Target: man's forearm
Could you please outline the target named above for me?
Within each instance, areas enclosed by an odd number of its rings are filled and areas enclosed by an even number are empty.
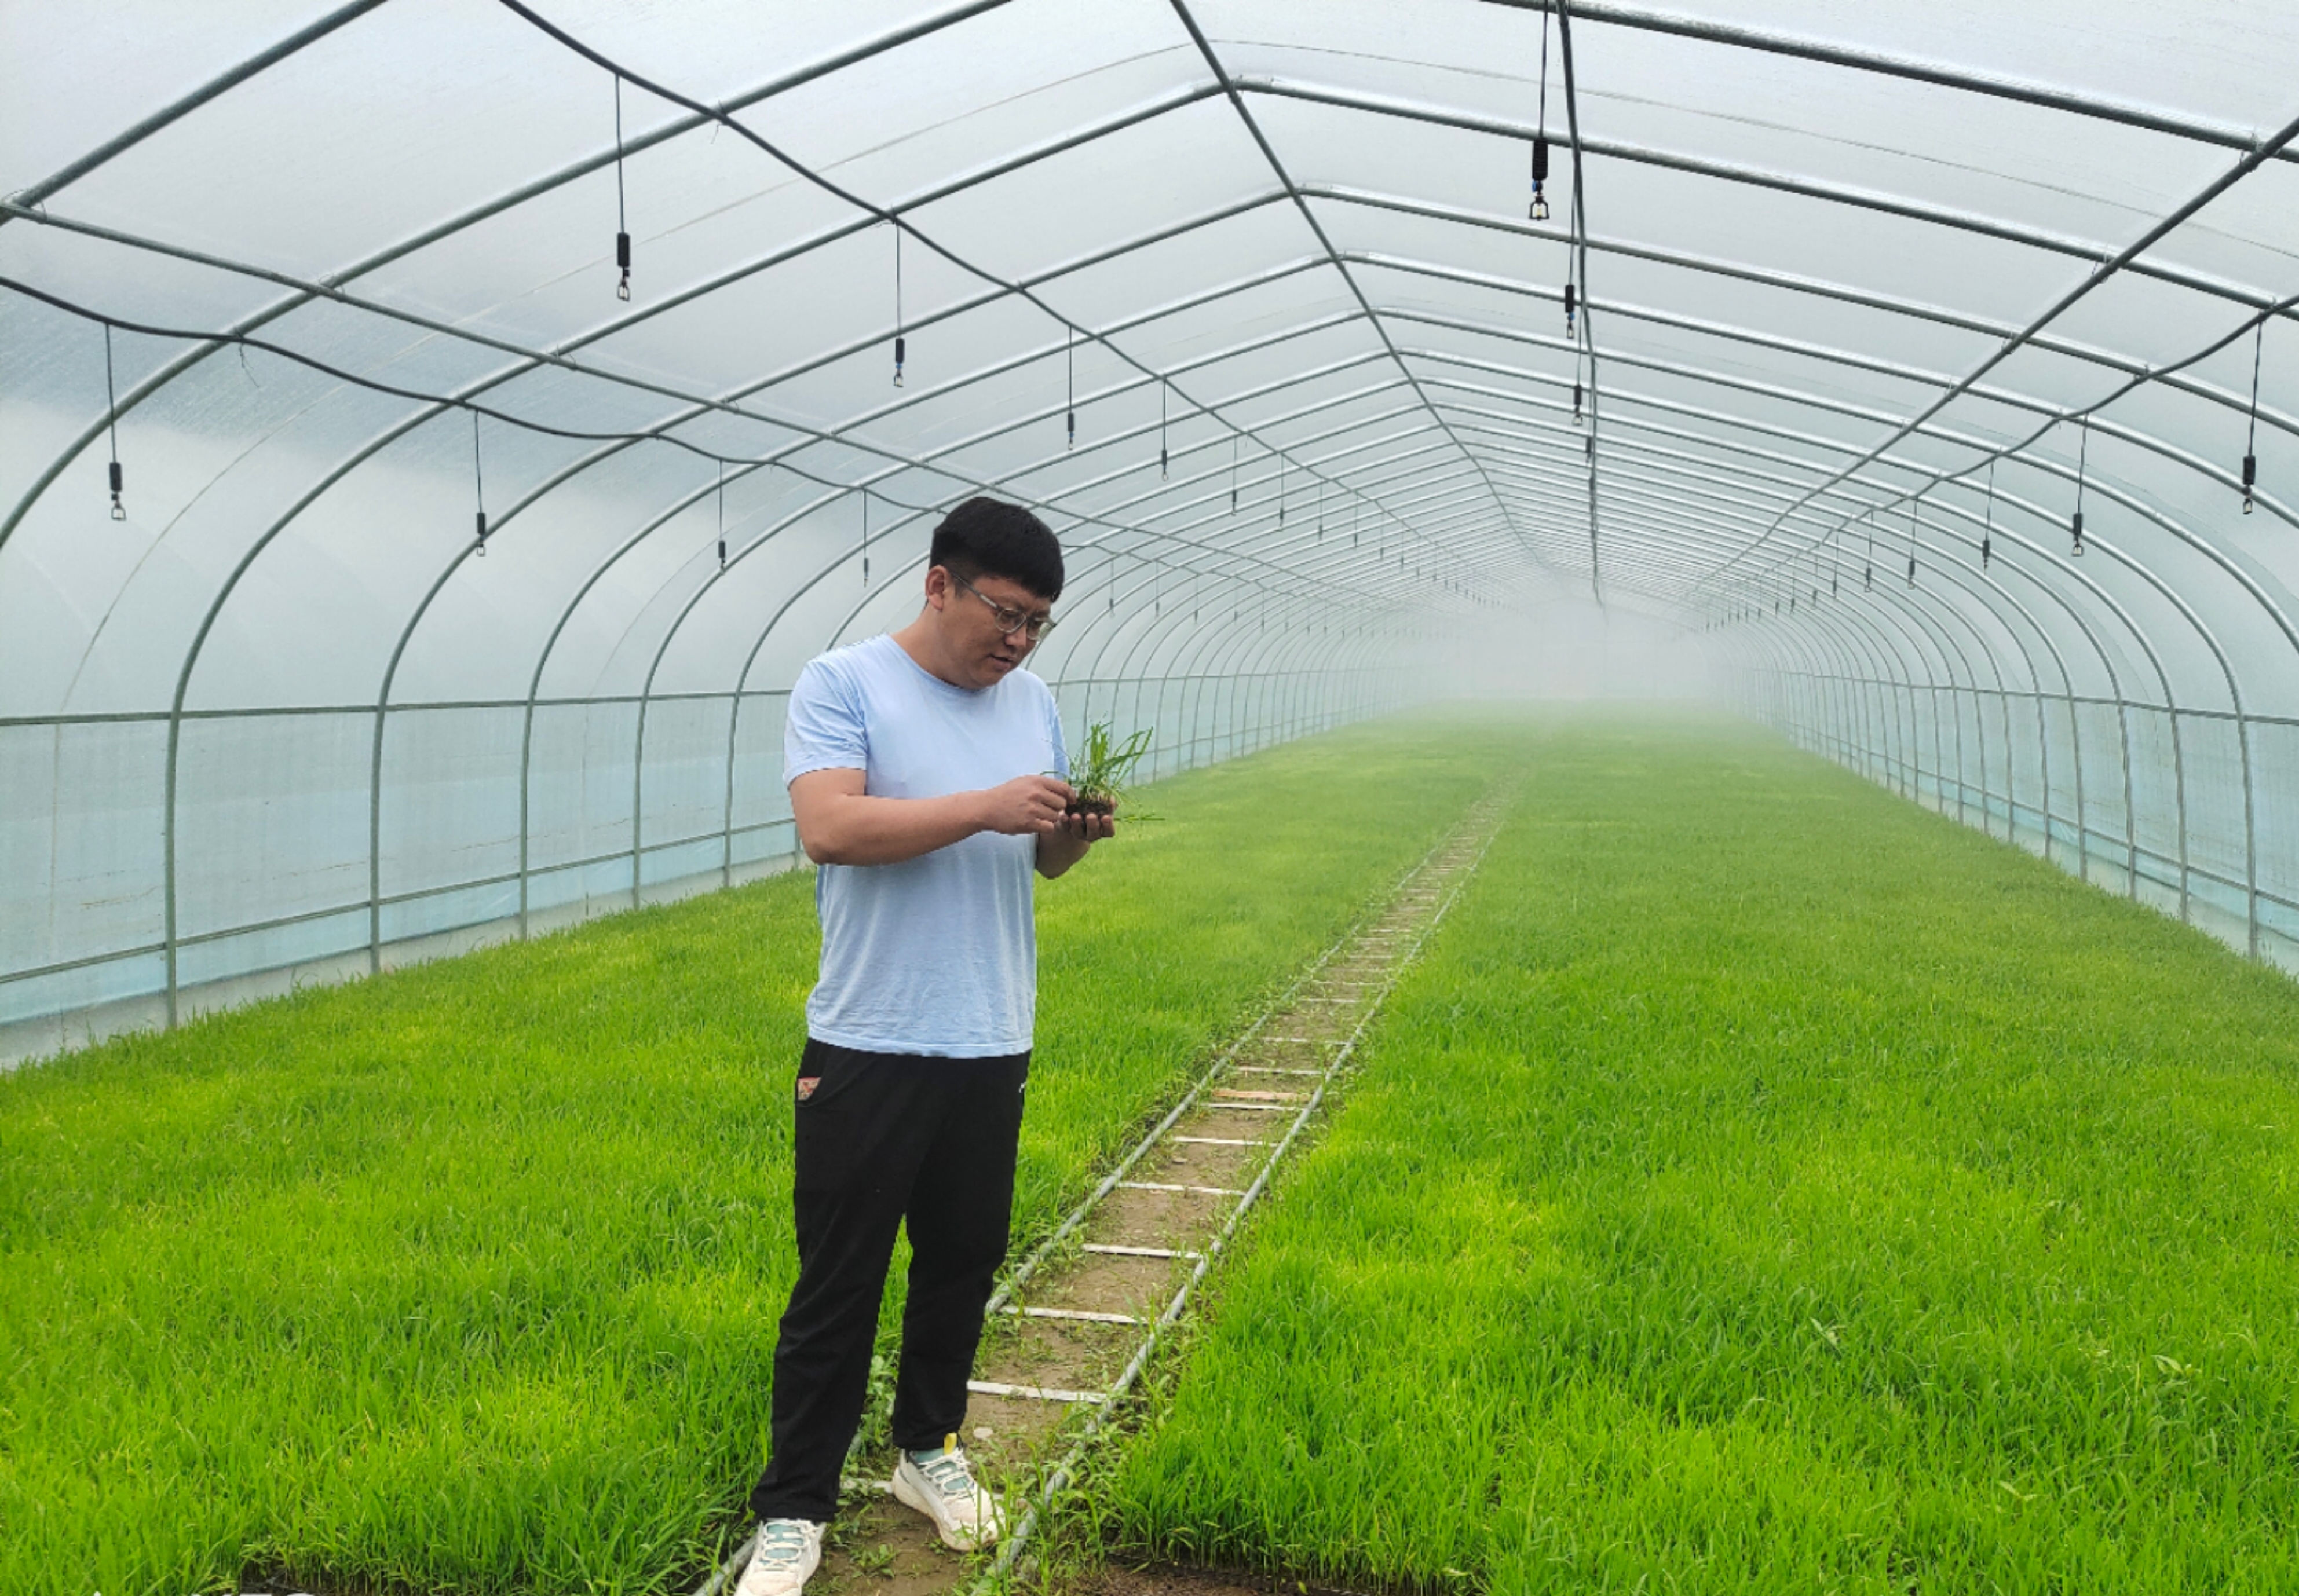
[[[1050,880],[1059,876],[1085,856],[1091,846],[1090,839],[1066,828],[1039,835],[1036,840],[1036,869],[1041,875]]]
[[[896,798],[858,794],[838,794],[809,807],[810,812],[800,827],[801,847],[817,864],[877,865],[909,861],[984,831],[980,792],[964,792],[930,798]]]

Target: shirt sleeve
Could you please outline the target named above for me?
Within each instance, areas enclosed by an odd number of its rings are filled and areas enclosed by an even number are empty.
[[[851,674],[818,658],[806,665],[792,691],[786,721],[784,777],[785,786],[803,774],[831,768],[867,770],[868,748],[867,724],[858,688]]]
[[[1058,703],[1049,688],[1044,694],[1044,708],[1047,724],[1047,733],[1052,755],[1052,767],[1061,779],[1067,781],[1071,773]]]

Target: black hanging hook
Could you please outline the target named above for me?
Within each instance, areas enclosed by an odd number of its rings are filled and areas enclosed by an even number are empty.
[[[1545,7],[1542,13],[1542,29],[1539,109],[1536,135],[1531,155],[1531,200],[1529,213],[1530,220],[1540,221],[1548,219],[1550,211],[1542,190],[1548,175],[1549,152],[1545,128],[1549,20]]]
[[[1990,459],[1987,484],[1986,516],[1981,550],[1984,571],[1988,568],[1992,558],[1993,479],[1996,459]]]
[[[110,517],[115,520],[126,520],[126,514],[121,497],[124,486],[123,468],[119,458],[117,441],[117,421],[118,410],[113,368],[112,327],[108,320],[104,325],[108,417],[111,456],[108,475],[111,499]]]
[[[2250,404],[2246,447],[2241,467],[2242,514],[2252,514],[2254,509],[2257,467],[2255,450],[2256,426],[2262,354],[2263,351],[2263,334],[2266,318],[2262,317],[2255,333],[2253,380]]]
[[[2071,555],[2080,558],[2086,553],[2082,506],[2086,480],[2087,457],[2088,414],[2082,418],[2080,431],[2079,475],[2075,505],[2071,523]]]
[[[624,145],[620,73],[614,76],[614,91],[618,227],[616,248],[620,277],[617,291],[619,301],[629,302],[630,296],[631,240],[627,227],[624,175]]]
[[[480,448],[479,413],[476,408],[471,410],[473,434],[475,497],[476,509],[477,555],[483,558],[486,553],[486,540],[489,529],[484,504],[484,492]]]
[[[1576,318],[1578,308],[1578,295],[1576,286],[1569,278],[1564,286],[1563,298],[1566,328],[1568,336],[1573,335],[1576,329]]]

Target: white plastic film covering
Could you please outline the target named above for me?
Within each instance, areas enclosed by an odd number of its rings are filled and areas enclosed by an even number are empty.
[[[1751,713],[1909,795],[2278,959],[2299,949],[2299,12],[2270,4],[1710,5],[992,0],[828,6],[384,0],[203,12],[128,1],[0,12],[0,1024],[165,1017],[307,972],[352,971],[768,869],[793,850],[777,769],[783,695],[808,657],[906,618],[938,517],[980,492],[1037,509],[1070,556],[1060,629],[1037,656],[1069,724],[1154,725],[1164,773],[1439,692],[1729,690]],[[1546,150],[1545,219],[1530,216],[1534,151]]]

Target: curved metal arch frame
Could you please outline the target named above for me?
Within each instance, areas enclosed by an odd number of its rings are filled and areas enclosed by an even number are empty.
[[[1924,602],[1903,594],[1896,584],[1886,583],[1883,594],[1894,611],[1904,613],[1915,632],[1929,633],[1932,652],[1937,655],[1951,694],[1958,690],[1954,664],[1961,662],[1968,690],[1977,698],[1982,690],[1971,657],[1938,616],[1933,616]],[[1902,732],[1910,778],[1903,795],[1920,799],[1921,760],[1913,740],[1914,702],[1918,690],[1910,664],[1923,666],[1928,675],[1934,674],[1923,647],[1914,646],[1913,661],[1899,649],[1879,649],[1900,667],[1900,689],[1910,699],[1909,722]],[[2045,734],[2040,707],[2044,684],[2042,674],[2024,636],[2015,628],[2004,628],[2024,662],[2038,703],[2038,746],[2042,751],[2043,814],[2047,817],[2043,841],[2047,858],[2050,848],[2051,769],[2048,738]],[[2000,700],[2008,703],[2009,696],[1997,649],[1981,633],[1972,617],[1953,604],[1939,605],[1940,614],[1951,617],[1971,635],[1981,658],[1987,662]],[[1957,575],[1949,575],[1949,578],[2001,626],[2004,619],[1984,594]],[[1933,696],[1934,765],[1944,775],[1946,762],[1940,741],[1937,694],[1939,685],[1935,682],[1924,684]],[[2063,692],[2072,690],[2063,660],[2046,635],[2042,638],[2062,676]],[[1878,604],[1878,594],[1863,589],[1852,595],[1853,607]],[[2083,806],[2079,743],[2076,787],[2077,812],[2080,822]],[[2015,821],[2016,806],[2007,802],[2007,841]],[[2009,761],[2010,729],[2006,721],[2007,776],[2012,767]],[[1962,808],[1962,767],[1959,762],[1959,812]],[[1959,717],[1957,731],[1960,757],[1962,727]],[[1929,591],[1918,588],[1912,591],[1930,598]],[[1917,638],[1909,635],[1908,641],[1916,645]]]
[[[2279,510],[2279,509],[2281,507],[2278,507]]]
[[[2239,691],[2235,684],[2235,678],[2232,678],[2232,670],[2228,666],[2228,661],[2222,651],[2219,651],[2214,641],[2214,653],[2218,656],[2220,666],[2228,675],[2228,683],[2230,683],[2230,697]],[[1616,9],[1616,7],[1596,7],[1596,16],[1602,21],[1619,21],[1619,19],[1612,19],[1612,16],[1605,16],[1605,12],[1609,9]],[[177,712],[182,707],[182,692],[177,695]],[[2248,755],[2246,755],[2246,803],[2248,803]],[[984,7],[966,7],[967,13],[972,13],[979,9],[984,9]],[[2239,717],[2239,724],[2242,724],[2242,708],[2237,708],[2237,717]],[[2279,152],[2287,159],[2290,159],[2290,152]],[[347,12],[355,12],[360,7],[347,7]],[[2172,717],[2177,717],[2177,711],[2172,707]],[[58,182],[52,186],[63,186]],[[170,764],[172,764],[172,749],[170,749]],[[2255,915],[2253,915],[2253,922],[2255,922]],[[241,73],[241,76],[246,76],[246,73]],[[172,737],[170,741],[172,743]]]
[[[2212,546],[2182,525],[2108,483],[2091,484],[2092,491],[2118,503],[2170,534],[2178,542],[2208,556]],[[1701,414],[1709,419],[1730,419],[1730,424],[1744,430],[1788,438],[1816,447],[1832,449],[1851,448],[1840,441],[1744,418],[1727,418],[1672,401],[1640,399],[1634,401],[1674,412]],[[1551,381],[1543,374],[1440,351],[1415,351],[1430,359],[1535,382]],[[2174,596],[2174,590],[2143,562],[2127,552],[2119,555],[2168,599]],[[2047,458],[2029,455],[2022,461],[2031,468],[2069,480],[2076,475],[2072,469]],[[2055,525],[2054,517],[2044,509],[2000,489],[1996,498],[2024,509],[2046,525]],[[2246,591],[2256,591],[2241,570],[2214,560]],[[2272,619],[2280,610],[2260,593],[2262,608]],[[1912,463],[1899,462],[1886,457],[1882,462],[1905,469],[1921,469]],[[1814,408],[1829,408],[1830,402],[1813,398]],[[1951,442],[1965,441],[1950,433],[1946,435]],[[1732,448],[1729,442],[1722,442],[1719,447]]]
[[[2021,546],[2089,591],[2097,600],[2119,618],[2141,648],[2157,676],[2165,699],[2161,707],[2172,741],[2175,821],[2179,851],[2180,917],[2192,920],[2192,872],[2184,742],[2179,727],[2180,709],[2167,670],[2148,633],[2121,603],[2089,576],[2005,523],[1996,524],[1996,535]],[[2229,683],[2243,769],[2249,939],[2255,954],[2258,941],[2254,781],[2249,750],[2247,718],[2224,650],[2212,633],[2179,599],[2175,591],[2141,563],[2121,553],[2117,559],[2181,614],[2212,653]],[[2137,813],[2130,779],[2129,707],[2118,690],[2119,721],[2126,755],[2124,781],[2127,823],[2135,831],[2126,839],[2131,895],[2137,897]],[[1936,561],[1950,553],[1946,546],[1926,542],[1923,546]],[[1970,524],[1980,517],[1958,509],[1952,512]],[[1749,609],[1761,616],[1762,606],[1751,602]],[[1999,503],[2012,498],[1999,490]],[[2044,519],[2038,507],[2025,506]]]
[[[1422,112],[1400,112],[1392,113],[1404,114],[1412,114],[1419,116],[1423,120],[1448,120],[1439,113]],[[1379,318],[1372,312],[1369,302],[1365,302],[1361,294],[1359,294],[1360,302],[1365,304],[1368,318],[1372,320],[1378,326],[1379,322]],[[1337,268],[1341,270],[1346,278],[1347,273],[1346,268],[1338,253],[1331,256]],[[1158,112],[1151,112],[1134,116],[1126,119],[1126,125],[1131,125],[1133,121],[1142,120],[1144,116]],[[1288,178],[1289,191],[1293,193],[1293,196],[1297,203],[1300,203],[1299,192],[1291,190],[1291,184]],[[1366,108],[1388,111],[1388,107],[1372,106]],[[1324,237],[1321,228],[1318,235],[1322,242]],[[1193,98],[1201,98],[1205,96],[1199,94]],[[1482,130],[1492,131],[1493,128],[1487,128]],[[1271,158],[1274,164],[1274,159],[1273,152]],[[2080,251],[2079,252],[2093,252],[2089,251]],[[1351,278],[1353,289],[1355,284]],[[1242,115],[1242,105],[1240,109]],[[1448,119],[1457,121],[1458,119]],[[1282,167],[1277,169],[1282,172]],[[1248,122],[1251,122],[1249,116]]]
[[[1221,67],[1217,58],[1213,55],[1209,45],[1206,44],[1201,36],[1197,34],[1193,21],[1189,18],[1186,9],[1177,5],[1177,11],[1182,16],[1186,24],[1190,26],[1201,49],[1205,51],[1208,62],[1222,78],[1224,87],[1233,102],[1238,103],[1238,109],[1249,126],[1252,126],[1250,115],[1245,112],[1241,103],[1237,100],[1236,87],[1231,85],[1230,80]],[[1257,141],[1262,144],[1271,161],[1274,168],[1282,175],[1282,167],[1277,165],[1274,153],[1266,150],[1266,140],[1261,140],[1256,128]],[[1341,270],[1346,278],[1348,270],[1336,255],[1332,260],[1338,269]],[[784,86],[770,87],[768,90],[760,92],[756,97],[763,98],[768,93],[778,92],[779,87],[787,87]],[[1292,194],[1297,203],[1300,203],[1299,191],[1293,191],[1290,178],[1287,181],[1289,190]],[[1440,120],[1435,113],[1424,113],[1424,120]],[[673,130],[665,130],[663,136],[672,136]],[[795,163],[792,163],[795,169],[804,174],[804,169],[795,167]],[[1314,219],[1307,218],[1305,209],[1305,219],[1309,219],[1314,227]],[[932,31],[931,28],[922,28],[918,31]],[[851,64],[851,62],[840,62],[833,64]],[[1367,107],[1373,109],[1388,109],[1384,107]],[[1322,229],[1319,229],[1319,237],[1323,239]],[[833,70],[833,68],[826,67],[822,70]],[[871,53],[866,50],[860,54]],[[820,75],[817,72],[809,75]],[[1239,79],[1240,84],[1244,80]],[[699,118],[696,124],[699,125]]]
[[[370,755],[369,832],[369,948],[371,971],[380,969],[382,941],[380,925],[382,898],[379,881],[380,858],[382,747],[388,708],[390,689],[402,657],[425,612],[452,574],[473,550],[474,545],[462,543],[427,591],[403,627],[387,666],[378,695]],[[179,679],[175,713],[171,716],[170,753],[168,779],[167,804],[169,814],[170,859],[167,866],[169,904],[167,940],[170,951],[168,962],[168,989],[171,1023],[174,1019],[176,984],[173,951],[176,945],[173,906],[174,874],[172,859],[173,813],[176,790],[174,752],[180,719],[182,697],[188,684],[189,667],[195,662],[199,649],[197,641],[187,653],[185,670]],[[528,889],[531,878],[529,853],[530,835],[527,822],[528,814],[534,702],[536,688],[531,685],[522,737],[521,780],[521,810],[520,925],[526,930],[529,910]],[[200,633],[202,641],[236,583],[255,555],[299,513],[308,500],[292,509],[254,546],[219,593]],[[382,448],[443,412],[437,406],[425,412],[406,418],[397,433],[390,430],[349,460],[322,487],[328,486]],[[923,464],[932,469],[930,456],[925,462],[902,461],[850,488],[833,491],[809,507],[809,512],[851,492],[866,491],[872,484],[905,470],[918,468]],[[624,550],[633,547],[655,527],[666,524],[680,510],[718,485],[714,482],[710,488],[699,488],[626,542]],[[572,470],[564,472],[522,498],[506,516],[498,520],[498,527],[573,475]],[[643,757],[635,759],[634,834],[636,838],[644,821],[638,787],[643,777]],[[984,438],[1028,425],[1032,419],[1043,421],[1042,416],[992,429],[978,436],[950,446],[950,450],[974,446]],[[643,751],[646,701],[651,693],[653,667],[650,667],[648,692],[642,694],[637,737]],[[735,712],[730,718],[730,773],[732,741],[737,733],[742,688],[738,685],[735,696]],[[634,844],[634,893],[638,890],[638,877],[643,848]],[[563,616],[552,633],[552,642],[563,628],[567,616]],[[604,572],[604,566],[582,588],[585,592]],[[539,661],[534,682],[538,685],[544,661]],[[743,550],[745,557],[759,545],[755,542]],[[681,614],[680,619],[693,608],[693,600]],[[743,475],[766,466],[745,467]],[[655,666],[660,664],[661,653],[657,653]],[[473,392],[484,391],[484,386],[474,386]],[[1379,500],[1368,498],[1368,501],[1379,505]],[[494,381],[510,380],[499,376]],[[1172,534],[1153,533],[1163,538]],[[546,657],[551,644],[546,644]]]
[[[666,630],[651,663],[640,696],[634,761],[633,846],[634,893],[640,889],[639,875],[643,852],[643,748],[647,705],[652,700],[654,677],[683,624],[718,579],[782,530],[800,523],[825,507],[861,489],[835,489],[783,517],[775,526],[730,557],[726,567],[706,577]],[[564,609],[538,661],[530,684],[522,741],[521,787],[521,925],[527,924],[528,870],[527,825],[533,716],[541,678],[552,647],[583,597],[622,554],[718,486],[715,483],[698,487],[635,533],[598,567]],[[755,641],[732,696],[728,733],[726,811],[731,848],[735,749],[739,734],[740,707],[751,661],[780,620],[800,599],[839,568],[850,556],[843,550],[785,600]],[[915,512],[885,529],[888,533],[921,517]],[[1158,533],[1161,540],[1185,541],[1169,533]],[[414,623],[411,619],[406,635],[411,635]],[[371,858],[380,851],[371,845]],[[377,794],[380,791],[378,764]],[[382,699],[387,699],[388,682]],[[1332,403],[1347,402],[1347,396]]]
[[[2038,590],[2046,595],[2064,611],[2099,659],[2112,690],[2121,700],[2121,690],[2120,677],[2112,656],[2102,644],[2080,609],[2064,594],[2038,582]],[[2073,690],[2072,679],[2065,660],[2060,654],[2057,641],[2022,600],[1994,578],[1983,575],[1982,579],[1989,588],[2000,593],[2004,603],[2010,605],[2015,613],[2026,619],[2030,629],[2052,653],[2062,682],[2063,694],[2072,696]],[[1734,464],[1724,467],[1777,484],[1782,480],[1770,473],[1757,472],[1752,467]],[[1998,625],[2004,625],[2004,617],[1993,605],[1982,600],[1979,606],[1981,612],[1996,621]],[[2127,730],[2123,743],[2127,765],[2125,788],[2127,823],[2129,820],[2129,748]],[[1568,429],[1528,420],[1519,420],[1516,425],[1539,426],[1544,431],[1570,434]],[[1646,446],[1623,442],[1616,438],[1614,447],[1639,453],[1644,452]],[[1985,744],[1983,740],[1981,747],[1983,790],[1986,785]],[[2040,677],[2034,670],[2031,657],[2029,664],[2030,678],[2041,688]],[[2019,643],[2018,629],[2005,625],[2006,634]],[[1770,451],[1743,451],[1767,459],[1776,459]],[[1970,569],[1957,554],[1949,556]],[[1963,803],[1959,797],[1959,818],[1962,818]],[[1831,552],[1830,560],[1831,567],[1835,566],[1836,558]],[[1693,464],[1688,457],[1679,463]],[[1962,727],[1959,720],[1958,737],[1961,742]],[[1674,451],[1655,451],[1672,455]],[[2020,568],[2015,565],[2009,567],[2015,570]],[[2026,645],[2021,643],[2023,652]]]
[[[2183,754],[2180,750],[2176,696],[2171,692],[2170,676],[2145,631],[2121,604],[2101,588],[2096,581],[2006,525],[1998,529],[2004,536],[2046,560],[2085,588],[2123,623],[2142,649],[2156,672],[2164,694],[2164,707],[2173,736],[2177,811],[2180,853],[2182,918],[2188,917],[2189,893],[2186,884],[2191,868],[2187,856],[2187,828]],[[2127,826],[2136,825],[2136,811],[2132,808],[2129,756],[2129,708],[2122,702],[2112,659],[2079,612],[2062,593],[2038,582],[2038,591],[2050,593],[2070,614],[2109,669],[2111,686],[2116,686],[2121,738],[2127,755],[2124,774]],[[2170,597],[2169,588],[2142,566],[2137,566],[2144,580],[2163,596]],[[1999,500],[2006,500],[2017,508],[2029,508],[2045,520],[2039,507],[2027,506],[2015,495],[1998,494]],[[1965,564],[1946,546],[1926,545],[1937,558],[1946,554]],[[2213,648],[2225,669],[2224,650],[2218,650],[2215,640],[2206,633],[2203,634],[2206,646]],[[2136,871],[2136,837],[2127,837],[2128,855]],[[1977,523],[1980,518],[1966,511],[1954,509],[1951,512],[1970,523]],[[2254,830],[2248,813],[2246,818],[2247,836]],[[2040,689],[2041,680],[2031,668],[2031,677]],[[2039,627],[2039,633],[2048,640],[2049,633]],[[2250,780],[2246,756],[2246,788]],[[2071,728],[2078,718],[2071,715]],[[1694,502],[1696,509],[1706,500]],[[2058,662],[2064,672],[2064,661]],[[2132,881],[2136,896],[2136,878]],[[2134,563],[2126,557],[2125,564]]]

